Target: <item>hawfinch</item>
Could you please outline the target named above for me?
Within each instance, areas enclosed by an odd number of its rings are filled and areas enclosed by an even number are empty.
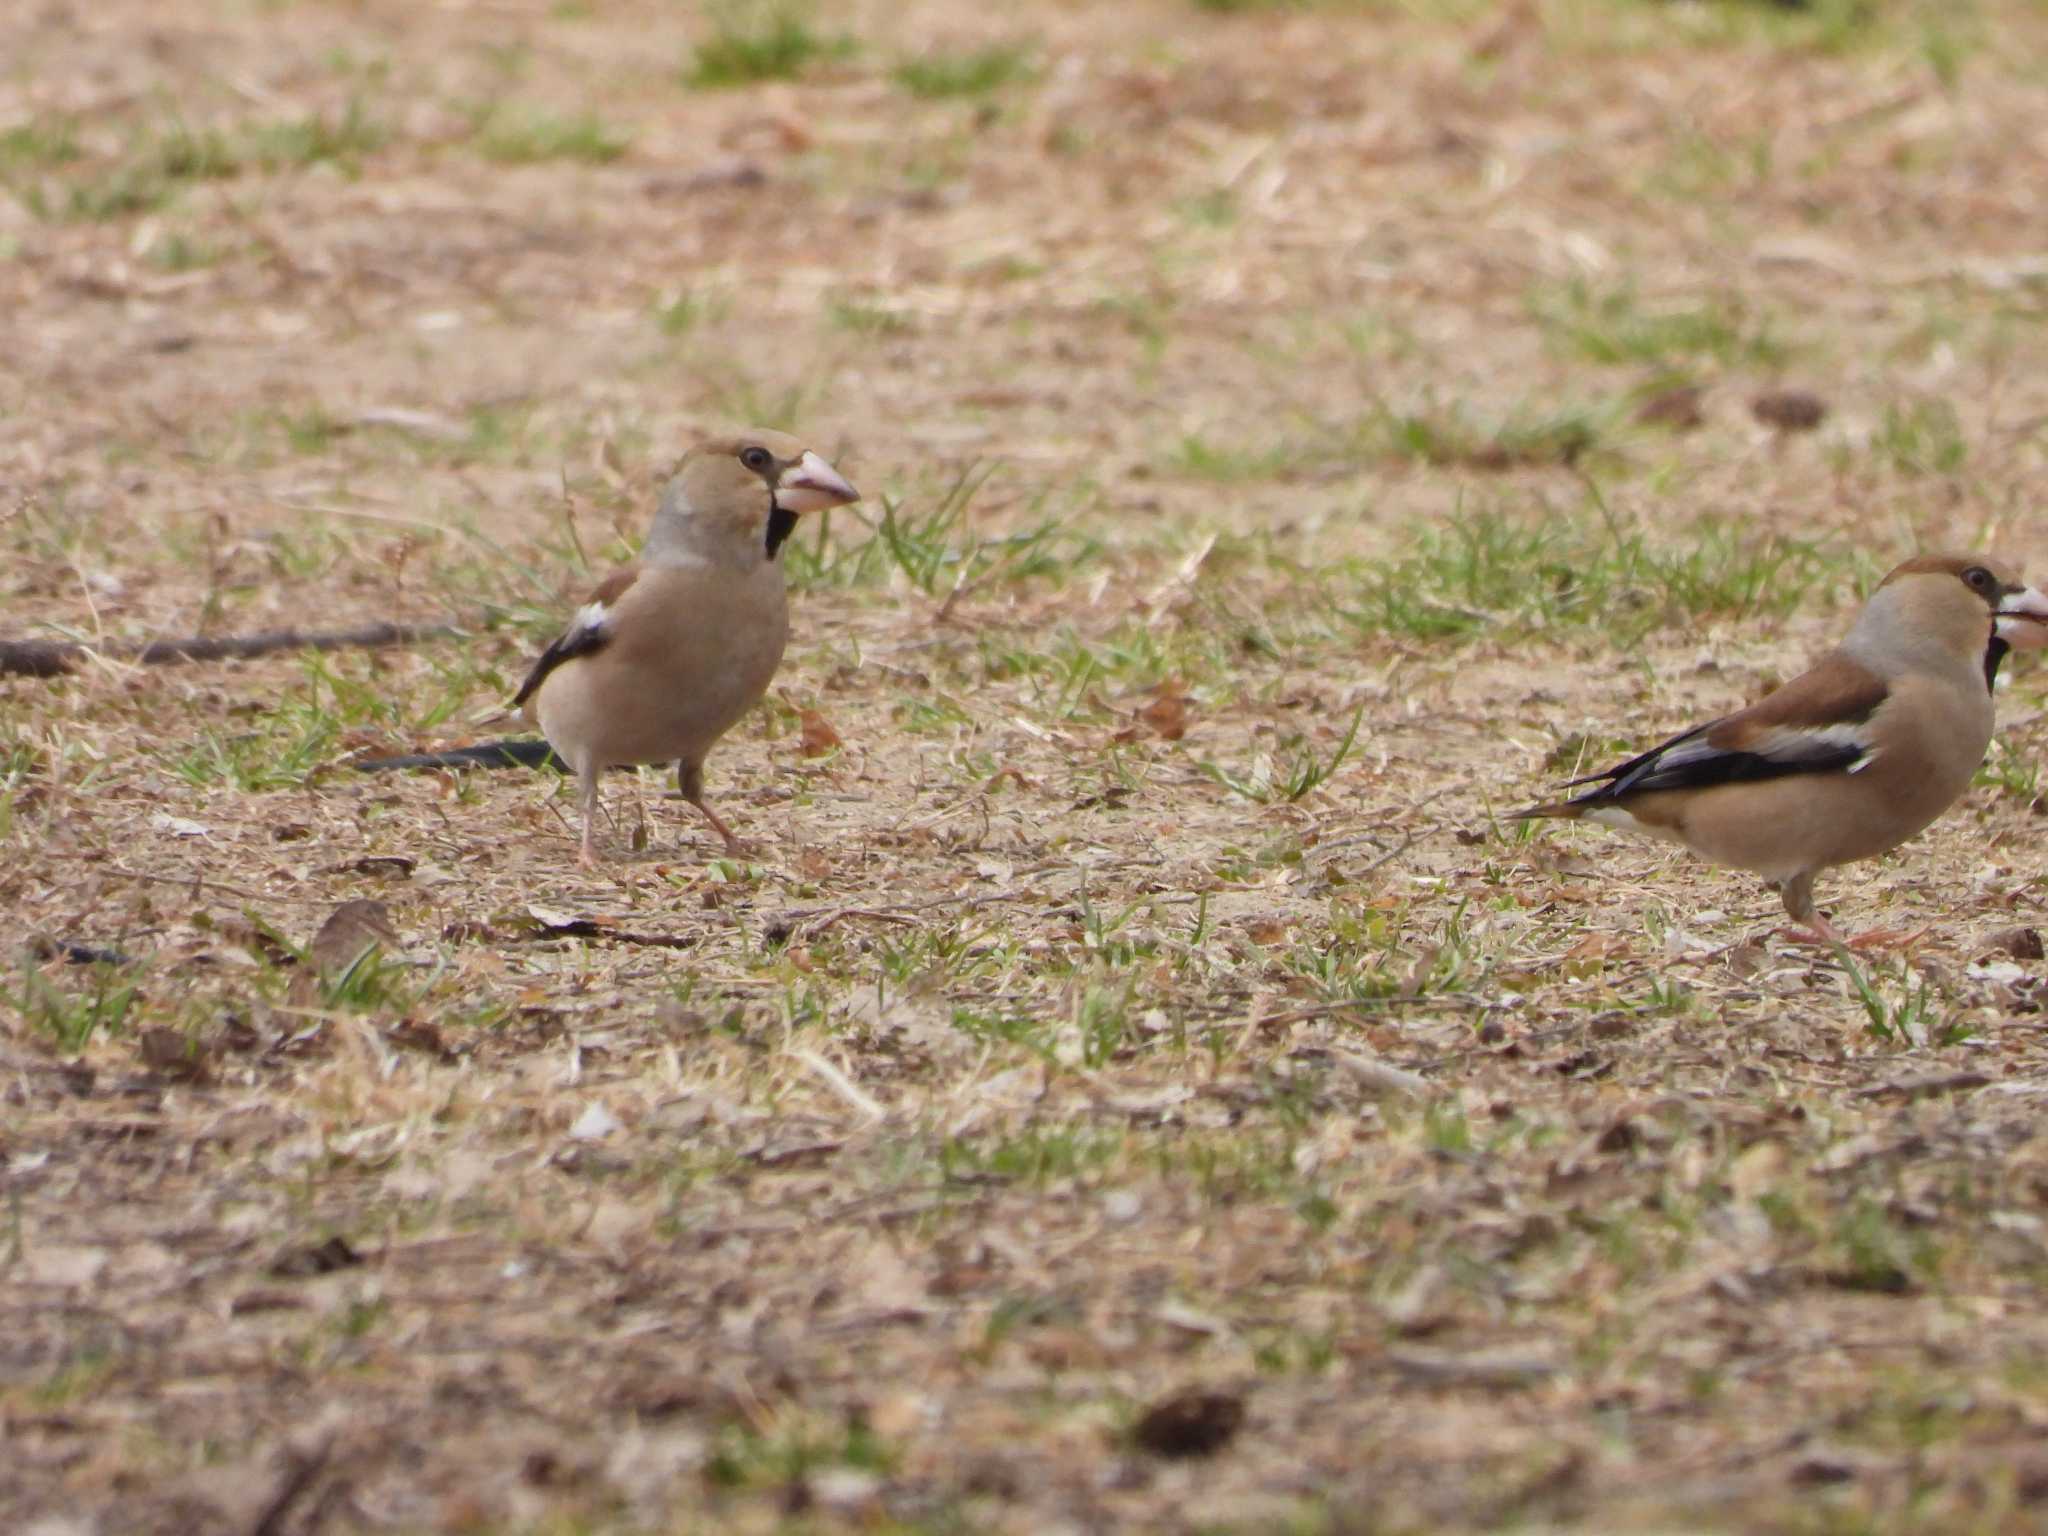
[[[663,492],[638,561],[606,578],[532,667],[513,700],[577,777],[582,813],[580,860],[591,864],[599,776],[606,767],[675,762],[682,796],[703,813],[731,853],[744,846],[703,798],[703,764],[709,749],[764,695],[781,661],[788,630],[784,575],[777,558],[800,514],[855,502],[859,492],[824,459],[787,434],[757,429],[699,444],[684,456]]]
[[[2048,646],[2048,599],[1996,560],[1965,556],[1925,556],[1891,570],[1871,596],[1842,645],[1806,672],[1745,709],[1679,734],[1635,758],[1566,785],[1600,784],[1579,796],[1518,811],[1516,818],[1584,819],[1678,841],[1711,862],[1755,871],[1779,891],[1789,916],[1829,943],[1842,939],[1813,903],[1813,881],[1822,869],[1884,854],[1924,829],[1967,790],[1993,732],[1992,684],[2008,649]]]
[[[676,762],[681,794],[701,811],[733,854],[744,847],[703,798],[703,762],[709,750],[764,694],[780,662],[787,636],[787,608],[779,554],[801,513],[854,502],[859,494],[828,462],[785,433],[757,429],[700,444],[685,455],[664,490],[638,561],[603,580],[561,635],[538,657],[512,703],[547,739],[502,740],[441,752],[358,760],[358,770],[556,765],[577,775],[582,812],[581,863],[591,864],[598,779],[604,767]]]

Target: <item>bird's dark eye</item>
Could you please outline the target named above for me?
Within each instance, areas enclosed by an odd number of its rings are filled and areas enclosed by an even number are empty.
[[[1995,591],[1996,581],[1991,572],[1982,567],[1972,567],[1963,572],[1963,580],[1973,590],[1981,594],[1989,594]]]
[[[750,446],[741,452],[740,461],[746,468],[757,473],[763,473],[772,466],[772,457],[766,449],[758,446]]]

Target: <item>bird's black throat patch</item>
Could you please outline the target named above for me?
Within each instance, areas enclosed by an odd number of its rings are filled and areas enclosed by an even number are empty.
[[[1995,634],[1989,641],[1984,658],[1984,670],[1987,692],[1994,690],[1996,676],[2003,660],[2010,650],[2010,644]]]
[[[793,532],[798,522],[798,515],[780,506],[771,503],[766,531],[766,555],[772,561],[776,558],[781,547]]]

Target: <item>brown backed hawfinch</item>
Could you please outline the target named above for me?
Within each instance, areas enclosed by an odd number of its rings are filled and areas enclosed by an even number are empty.
[[[1809,670],[1745,709],[1679,734],[1639,756],[1566,785],[1600,784],[1582,795],[1515,813],[1516,818],[1584,819],[1677,841],[1711,862],[1755,871],[1779,891],[1789,916],[1829,943],[1843,940],[1814,904],[1813,881],[1820,870],[1886,853],[1927,827],[1968,788],[1994,731],[1991,687],[2008,649],[2048,646],[2048,599],[1994,559],[1927,555],[1899,565],[1877,586],[1842,645]]]
[[[857,501],[859,492],[820,456],[786,433],[755,429],[701,443],[686,454],[667,483],[637,562],[607,577],[535,662],[511,703],[542,731],[552,752],[577,778],[582,815],[581,862],[591,864],[599,777],[606,767],[675,762],[681,792],[736,855],[745,847],[704,799],[703,766],[710,748],[764,695],[781,661],[788,630],[784,577],[777,557],[801,514]],[[507,741],[449,752],[360,762],[363,769],[540,763],[550,755],[538,742]]]

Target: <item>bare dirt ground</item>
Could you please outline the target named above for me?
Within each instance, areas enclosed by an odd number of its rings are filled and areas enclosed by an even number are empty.
[[[2017,666],[1980,787],[1900,855],[1823,882],[1841,924],[1926,930],[1908,949],[1846,962],[1776,938],[1777,903],[1754,883],[1621,838],[1496,820],[1596,759],[1752,697],[1825,645],[1881,570],[1922,546],[1998,547],[2043,574],[2048,14],[2023,2],[1338,4],[741,5],[15,0],[0,18],[0,636],[82,639],[102,655],[60,678],[0,680],[0,1529],[41,1532],[2030,1531],[2048,1518],[2048,1151],[2040,941],[2042,675]],[[561,784],[536,772],[365,778],[349,756],[472,739],[590,572],[631,547],[662,466],[703,431],[753,420],[798,429],[869,494],[791,546],[797,631],[776,697],[711,759],[711,792],[761,852],[732,862],[653,775],[609,784],[608,865],[581,873]],[[460,627],[424,645],[160,668],[117,659],[137,641],[398,619]],[[1812,431],[1759,419],[1761,394],[1802,390],[1827,408]]]

